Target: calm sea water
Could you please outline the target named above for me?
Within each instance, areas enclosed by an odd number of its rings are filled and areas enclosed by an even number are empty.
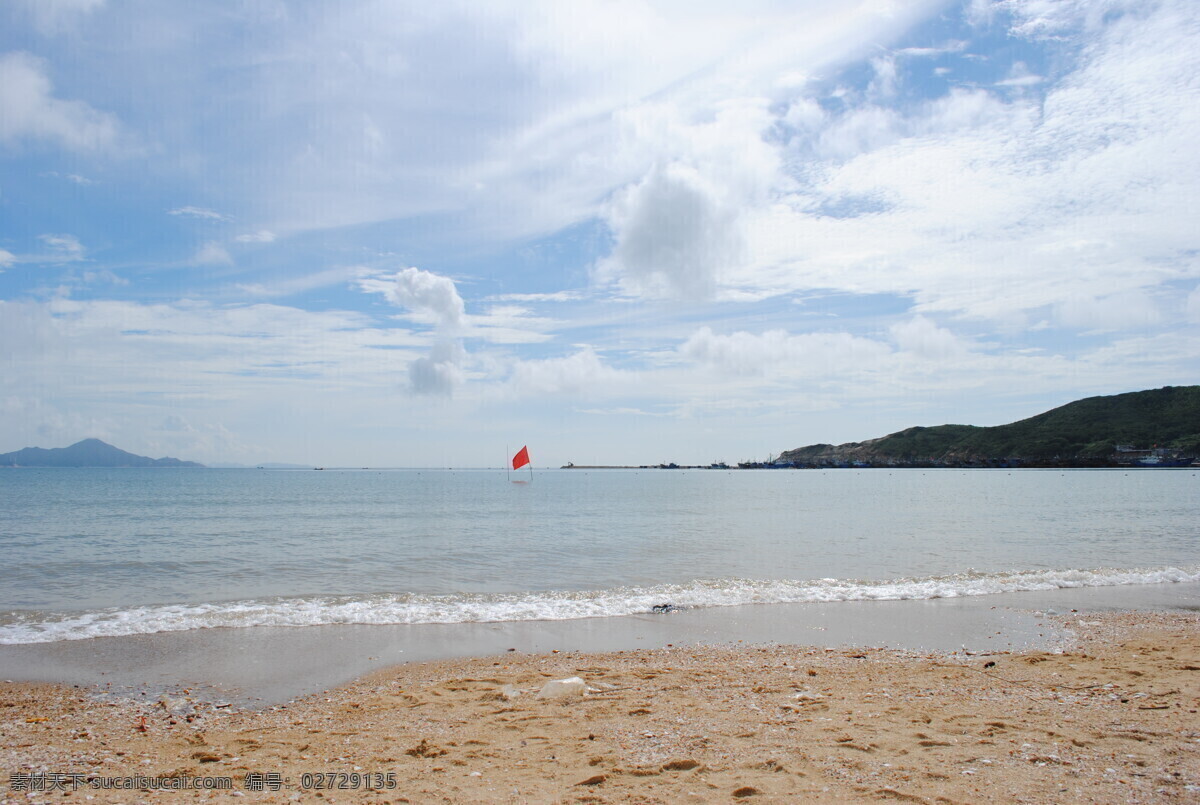
[[[0,472],[0,643],[24,643],[223,626],[349,623],[443,623],[617,616],[648,611],[657,603],[696,608],[754,603],[944,597],[1067,587],[1200,581],[1200,472],[1161,470],[1129,471],[546,471],[515,484],[502,471],[396,470],[335,471],[23,469]]]

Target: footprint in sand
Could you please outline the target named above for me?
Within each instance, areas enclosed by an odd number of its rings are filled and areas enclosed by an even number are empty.
[[[430,744],[423,738],[418,745],[405,751],[407,755],[415,757],[431,758],[441,756],[447,754],[447,751],[435,745]]]
[[[679,759],[670,761],[662,765],[662,771],[686,771],[694,769],[701,765],[698,761],[689,758],[687,759]]]

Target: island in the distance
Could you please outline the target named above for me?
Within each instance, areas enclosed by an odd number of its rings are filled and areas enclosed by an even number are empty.
[[[167,457],[156,459],[137,455],[127,452],[94,438],[88,438],[68,447],[47,449],[36,447],[30,447],[0,455],[0,467],[62,467],[85,468],[103,467],[120,468],[140,467],[163,468],[203,468],[204,464]]]

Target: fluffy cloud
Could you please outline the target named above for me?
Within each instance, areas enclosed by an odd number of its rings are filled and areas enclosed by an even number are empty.
[[[512,368],[508,383],[510,389],[520,395],[568,394],[575,395],[586,393],[602,396],[613,392],[615,388],[626,388],[631,379],[628,374],[608,366],[592,348],[585,347],[568,357],[519,361]]]
[[[442,331],[457,332],[461,327],[465,313],[465,305],[452,279],[410,266],[386,278],[374,277],[365,278],[359,283],[365,291],[382,293],[391,303],[407,308],[415,313],[427,315]]]
[[[47,75],[45,62],[25,52],[13,52],[0,56],[0,144],[12,146],[22,141],[48,141],[69,149],[79,151],[95,151],[111,147],[117,139],[118,124],[112,115],[98,111],[81,101],[65,100],[54,97],[52,83]]]
[[[415,393],[428,394],[449,395],[464,382],[463,365],[466,358],[466,353],[460,341],[444,339],[435,342],[428,357],[417,358],[410,362],[408,369],[411,388]]]
[[[616,282],[626,294],[695,300],[712,298],[718,287],[746,261],[742,211],[766,203],[777,186],[788,184],[780,172],[780,151],[764,141],[764,131],[773,121],[764,100],[753,98],[719,103],[712,120],[690,121],[678,107],[661,104],[644,104],[624,111],[618,116],[630,144],[624,159],[650,159],[645,175],[615,193],[604,217],[616,243],[611,254],[597,264],[596,277],[602,282]]]
[[[364,291],[381,293],[391,302],[424,317],[435,325],[437,336],[428,356],[413,360],[408,367],[410,389],[419,394],[449,395],[464,382],[464,365],[468,355],[460,340],[466,310],[453,279],[410,266],[388,277],[365,277],[358,282]]]
[[[551,332],[563,322],[534,315],[525,307],[514,305],[491,305],[483,313],[468,315],[454,280],[413,266],[392,274],[382,274],[365,271],[358,281],[361,290],[382,295],[392,303],[408,309],[413,319],[434,326],[434,338],[429,355],[413,361],[409,367],[410,388],[419,393],[448,394],[465,382],[467,366],[471,358],[463,344],[464,339],[480,340],[494,344],[514,345],[544,342],[552,338]],[[544,378],[549,370],[535,361],[529,377]],[[493,357],[484,362],[494,371],[503,371]],[[557,366],[552,360],[547,366]]]
[[[616,246],[612,255],[600,264],[598,275],[601,279],[614,278],[626,292],[639,295],[704,299],[712,296],[720,273],[739,260],[744,249],[735,208],[725,202],[721,194],[695,170],[676,163],[654,171],[641,182],[621,193],[609,217],[616,236]]]

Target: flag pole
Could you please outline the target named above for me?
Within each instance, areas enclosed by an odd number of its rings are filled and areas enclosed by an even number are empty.
[[[506,442],[505,462],[506,476],[506,480],[511,480],[510,475],[509,469],[511,462],[509,458],[509,446]]]
[[[532,463],[530,459],[527,446],[523,446],[518,452],[510,461],[508,466],[511,466],[512,470],[517,470],[522,466],[528,465],[531,479],[531,481],[533,476]]]

